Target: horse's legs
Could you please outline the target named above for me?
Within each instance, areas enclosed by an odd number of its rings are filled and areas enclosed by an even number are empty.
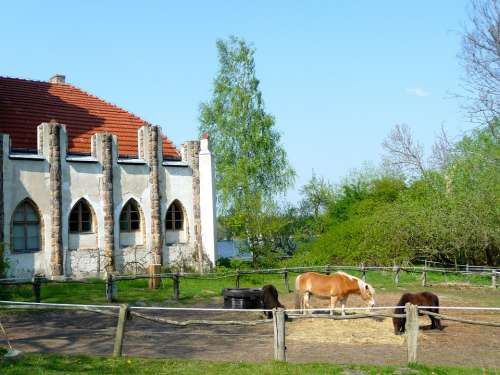
[[[344,316],[345,316],[345,306],[347,301],[347,297],[343,297],[345,298],[342,298],[340,302],[341,302],[341,315]]]
[[[303,299],[304,307],[303,314],[306,315],[307,313],[306,309],[309,309],[310,305],[309,301],[310,295],[310,293],[306,291],[304,294]]]
[[[337,297],[335,296],[331,296],[330,299],[330,315],[333,316],[333,311],[337,302]]]
[[[431,329],[437,329],[441,330],[443,329],[442,327],[439,319],[435,317],[431,316],[429,316],[429,317],[431,321]]]

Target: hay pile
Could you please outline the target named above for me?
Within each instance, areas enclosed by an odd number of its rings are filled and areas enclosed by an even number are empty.
[[[404,344],[405,340],[404,336],[398,336],[394,335],[392,320],[388,318],[366,319],[342,320],[316,319],[299,319],[287,324],[287,340],[318,343],[355,344],[373,344],[400,345]]]

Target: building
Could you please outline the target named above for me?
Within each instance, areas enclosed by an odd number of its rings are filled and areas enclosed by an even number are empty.
[[[157,126],[153,126],[134,115],[66,83],[64,75],[56,75],[46,82],[0,77],[0,241],[3,245],[3,255],[8,263],[8,275],[22,277],[40,273],[49,277],[101,275],[105,272],[143,272],[152,264],[177,264],[207,269],[214,265],[216,257],[214,171],[207,135],[200,140],[186,142],[179,151]]]

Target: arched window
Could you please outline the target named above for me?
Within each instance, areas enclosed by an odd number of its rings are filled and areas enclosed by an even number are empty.
[[[90,208],[87,202],[83,199],[78,201],[71,211],[69,221],[69,227],[70,233],[89,233],[93,232],[92,219],[92,213]]]
[[[140,230],[140,214],[136,200],[131,199],[124,207],[120,215],[120,230],[123,232],[132,232]]]
[[[30,201],[26,200],[19,204],[15,210],[13,215],[12,226],[12,247],[14,252],[36,252],[40,250],[40,218],[37,210]]]
[[[174,201],[170,206],[167,211],[166,218],[166,230],[183,230],[184,223],[183,212],[181,205],[178,201]]]

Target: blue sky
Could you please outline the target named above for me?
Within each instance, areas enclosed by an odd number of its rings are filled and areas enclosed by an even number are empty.
[[[376,1],[333,0],[328,1],[143,1],[11,1],[2,3],[0,30],[0,75],[45,80],[56,73],[65,74],[69,82],[137,114],[148,121],[161,126],[169,137],[178,145],[197,136],[199,102],[209,99],[213,80],[217,71],[216,39],[235,35],[253,43],[256,48],[256,66],[267,110],[274,115],[291,163],[298,173],[295,189],[288,194],[291,200],[298,199],[297,189],[311,177],[311,170],[335,183],[352,170],[366,163],[377,164],[383,152],[381,143],[395,123],[405,123],[411,126],[416,137],[429,149],[442,124],[455,139],[472,127],[454,95],[460,92],[461,69],[457,57],[460,47],[460,32],[466,20],[467,0]]]

